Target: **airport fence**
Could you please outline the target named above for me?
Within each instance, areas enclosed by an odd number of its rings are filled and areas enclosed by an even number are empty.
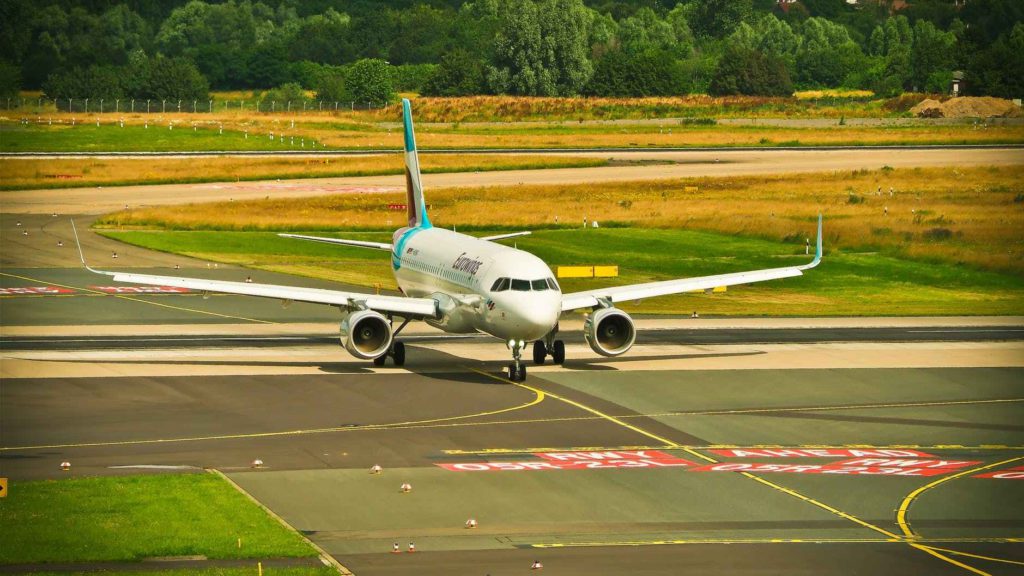
[[[294,113],[329,112],[382,109],[388,106],[388,102],[372,102],[309,100],[270,100],[264,99],[242,100],[223,100],[209,99],[203,100],[163,99],[55,98],[40,97],[34,98],[17,97],[0,100],[0,104],[7,110],[30,112],[52,111],[90,113],[210,113],[219,112]]]

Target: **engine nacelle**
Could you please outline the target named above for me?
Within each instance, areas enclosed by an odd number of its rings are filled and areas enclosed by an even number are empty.
[[[384,316],[372,310],[359,310],[346,315],[340,326],[340,343],[349,353],[358,358],[366,360],[378,358],[388,352],[392,342],[393,332],[390,324]]]
[[[635,341],[636,333],[635,326],[630,316],[623,311],[614,307],[612,308],[603,308],[592,312],[584,322],[583,332],[587,342],[596,353],[605,356],[617,356],[625,353],[632,347]]]

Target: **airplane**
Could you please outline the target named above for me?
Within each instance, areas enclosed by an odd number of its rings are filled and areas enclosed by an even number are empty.
[[[548,356],[559,366],[565,359],[564,340],[558,339],[560,315],[569,311],[590,309],[584,323],[584,338],[596,354],[611,357],[626,353],[635,343],[636,329],[632,318],[615,304],[654,297],[799,276],[820,263],[822,256],[822,219],[819,213],[815,256],[810,264],[595,289],[563,294],[549,266],[536,255],[495,242],[529,234],[525,231],[476,238],[432,225],[424,200],[410,102],[402,99],[408,224],[394,232],[391,244],[281,233],[280,237],[390,252],[392,268],[401,296],[381,295],[334,290],[96,270],[88,266],[78,245],[83,267],[92,272],[109,276],[118,282],[177,287],[199,291],[225,293],[329,305],[341,309],[340,343],[351,355],[383,367],[389,357],[397,367],[405,364],[406,346],[396,338],[410,321],[422,321],[445,332],[459,334],[483,332],[505,341],[513,356],[506,375],[513,382],[525,381],[527,373],[521,354],[531,341],[534,364],[543,364]],[[403,320],[395,329],[395,317]]]

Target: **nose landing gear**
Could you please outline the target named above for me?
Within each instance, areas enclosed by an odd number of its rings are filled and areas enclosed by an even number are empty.
[[[514,382],[521,382],[526,380],[526,366],[521,361],[521,352],[526,343],[521,340],[511,340],[507,343],[513,354],[513,362],[507,366],[507,373],[508,379]]]

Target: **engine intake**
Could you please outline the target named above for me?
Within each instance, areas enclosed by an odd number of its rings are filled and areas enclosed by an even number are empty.
[[[636,332],[634,324],[630,316],[620,309],[614,308],[604,308],[591,313],[584,323],[584,336],[591,348],[597,353],[604,356],[618,356],[628,351],[635,342]]]
[[[347,314],[340,326],[340,344],[352,355],[361,359],[375,359],[387,353],[391,345],[393,335],[391,326],[387,319],[379,313],[371,310],[361,310]]]

